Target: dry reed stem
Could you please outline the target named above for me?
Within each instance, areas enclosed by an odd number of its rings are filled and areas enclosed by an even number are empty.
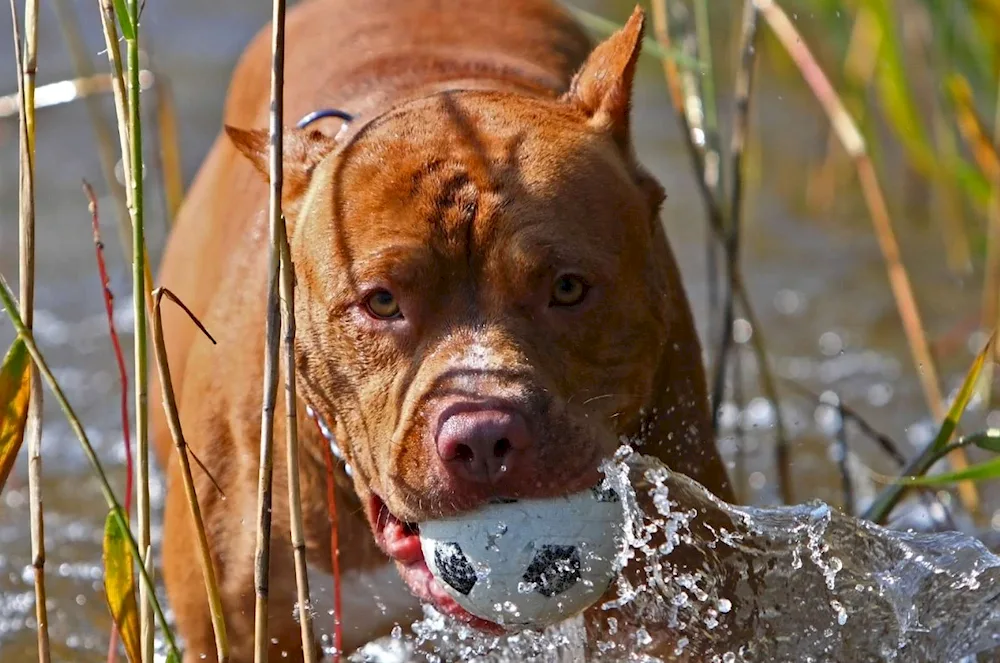
[[[129,526],[127,518],[113,491],[95,450],[86,433],[83,426],[35,342],[31,330],[25,326],[18,312],[14,298],[5,279],[0,274],[0,301],[18,336],[23,342],[39,372],[45,380],[67,418],[71,430],[78,440],[98,481],[101,492],[110,511],[118,521],[119,525],[127,535],[127,540],[133,559],[138,565],[142,580],[149,590],[152,598],[154,611],[162,627],[169,653],[180,661],[180,655],[164,614],[153,591],[154,585],[142,561],[142,555]]]
[[[704,131],[700,116],[702,103],[697,93],[697,84],[687,85],[677,62],[671,58],[660,58],[668,91],[695,174],[695,179],[705,207],[709,226],[706,261],[710,310],[708,330],[709,337],[715,337],[715,327],[712,316],[717,304],[717,276],[716,239],[721,241],[724,235],[725,221],[721,198],[716,192],[712,181],[707,177],[706,160],[704,149]],[[655,0],[651,3],[654,38],[664,51],[668,52],[672,50],[669,25],[669,15],[665,0]]]
[[[867,90],[875,74],[878,61],[878,54],[882,39],[882,32],[877,19],[869,8],[862,6],[858,10],[851,32],[843,67],[845,78],[860,90]],[[837,148],[839,141],[835,131],[830,128],[826,143],[824,162],[811,174],[805,195],[809,205],[814,211],[823,212],[828,211],[836,195],[837,188],[841,181],[844,168],[850,166],[849,160],[843,159],[844,153]],[[857,110],[860,120],[865,109],[862,105]]]
[[[216,644],[216,652],[218,663],[226,663],[229,658],[229,646],[222,605],[214,565],[188,457],[188,446],[184,437],[174,391],[165,345],[161,314],[161,301],[164,295],[181,308],[204,334],[215,344],[215,340],[199,320],[176,295],[161,286],[153,294],[154,303],[151,325],[155,359],[163,398],[162,404],[167,417],[168,425],[176,450],[185,492],[198,539],[201,567],[210,609]]]
[[[740,240],[743,211],[743,185],[744,181],[743,162],[748,130],[751,91],[756,58],[755,49],[755,40],[757,25],[757,14],[750,0],[744,3],[741,34],[740,55],[740,65],[736,73],[734,103],[734,121],[731,140],[731,155],[734,179],[731,194],[727,226],[722,239],[727,259],[726,269],[730,274],[740,266]],[[728,359],[732,351],[735,310],[734,289],[730,275],[723,311],[719,348],[716,362],[712,393],[713,413],[713,425],[717,428],[722,403],[727,372]],[[717,190],[716,196],[721,197],[722,193]]]
[[[103,178],[115,201],[118,235],[124,255],[129,256],[131,243],[131,231],[125,191],[115,176],[116,165],[114,139],[102,108],[101,100],[92,94],[87,94],[83,97],[94,135]],[[102,76],[95,76],[94,66],[80,33],[79,23],[74,8],[68,5],[67,0],[54,0],[53,6],[78,80],[84,81],[99,80],[110,87],[112,80]]]
[[[15,2],[11,0],[10,4],[16,65],[18,70],[17,83],[20,104],[19,121],[19,296],[21,311],[26,325],[30,330],[33,320],[35,264],[35,131],[34,104],[35,78],[37,67],[37,0],[26,0],[23,42]],[[30,532],[35,598],[35,607],[38,660],[43,663],[48,663],[50,656],[45,570],[44,515],[41,488],[42,459],[41,453],[42,417],[42,390],[37,368],[32,366],[30,370],[29,397],[25,433],[28,443],[28,473]]]
[[[700,145],[704,140],[694,138],[693,132],[695,128],[694,119],[689,114],[688,97],[677,62],[670,58],[661,58],[665,78],[671,101],[678,119],[696,175],[696,179],[709,219],[710,227],[720,236],[724,223],[724,216],[721,201],[714,193],[709,181],[704,175],[706,170],[704,154]],[[653,0],[651,5],[652,11],[654,36],[662,48],[669,51],[672,47],[669,35],[669,21],[666,6],[666,0]]]
[[[280,287],[281,293],[285,380],[286,442],[290,528],[297,592],[297,599],[304,663],[314,663],[318,660],[315,640],[313,634],[303,521],[302,520],[299,461],[298,425],[296,409],[298,403],[296,385],[294,299],[295,278],[285,224],[280,223]]]
[[[166,210],[166,223],[168,228],[172,226],[183,200],[184,190],[176,107],[174,103],[172,90],[169,81],[161,74],[157,77],[156,92],[156,103],[157,125],[159,132],[159,157],[163,188],[163,193]]]
[[[272,8],[272,67],[271,76],[270,135],[269,264],[265,331],[266,337],[258,490],[258,505],[254,573],[255,595],[254,663],[265,663],[268,659],[268,577],[270,554],[273,461],[273,431],[278,375],[278,360],[280,321],[278,286],[280,263],[280,248],[284,221],[281,213],[283,140],[283,93],[285,0],[274,0]]]
[[[892,226],[886,202],[874,168],[867,152],[864,139],[839,97],[787,15],[773,0],[753,0],[778,39],[795,63],[826,114],[842,144],[855,165],[865,201],[869,209],[875,232],[887,269],[889,281],[927,403],[935,420],[941,422],[946,415],[946,409],[937,374],[909,278],[901,260],[899,248]],[[958,484],[959,495],[966,509],[976,515],[979,511],[979,499],[977,487],[969,480]],[[964,469],[968,464],[964,450],[956,449],[948,456],[952,467],[957,470]]]

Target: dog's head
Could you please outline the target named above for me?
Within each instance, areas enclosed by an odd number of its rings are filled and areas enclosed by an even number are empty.
[[[442,93],[410,101],[371,121],[341,145],[317,132],[293,131],[285,135],[285,208],[295,212],[290,239],[297,277],[296,312],[301,390],[314,408],[336,422],[336,435],[354,469],[356,489],[367,505],[374,534],[388,554],[405,566],[420,562],[413,523],[470,509],[497,498],[554,496],[582,490],[598,481],[600,461],[614,452],[620,435],[634,428],[650,398],[664,344],[670,343],[671,304],[679,294],[670,292],[653,245],[663,191],[635,162],[629,132],[630,95],[644,24],[639,9],[623,29],[596,48],[561,99],[543,99],[486,90]],[[234,143],[266,173],[267,133],[229,130]],[[411,587],[427,596],[422,579],[410,574]]]

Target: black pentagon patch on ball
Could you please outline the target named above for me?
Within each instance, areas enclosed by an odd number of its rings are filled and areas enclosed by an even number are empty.
[[[464,595],[468,595],[475,585],[477,578],[475,570],[462,551],[458,543],[442,543],[435,547],[434,556],[440,578],[457,591]]]
[[[620,502],[620,498],[616,491],[613,488],[601,486],[596,486],[592,488],[592,490],[598,502],[606,502],[615,503]]]
[[[547,597],[555,596],[569,589],[580,580],[581,561],[577,547],[564,545],[544,545],[537,552],[522,578],[526,582],[533,584],[535,591]]]

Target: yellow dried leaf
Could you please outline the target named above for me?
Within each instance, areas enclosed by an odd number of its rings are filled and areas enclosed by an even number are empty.
[[[31,358],[22,340],[17,338],[5,356],[0,372],[0,491],[1,493],[14,464],[23,441],[28,408]]]
[[[130,663],[140,663],[140,638],[139,619],[135,591],[135,582],[133,562],[127,540],[129,535],[124,531],[116,514],[113,510],[108,516],[106,522],[103,548],[105,593],[109,609],[116,625]]]

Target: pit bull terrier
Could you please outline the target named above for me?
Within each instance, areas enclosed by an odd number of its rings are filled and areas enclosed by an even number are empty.
[[[350,114],[352,121],[328,120],[285,132],[283,206],[297,281],[295,306],[302,504],[309,564],[318,575],[330,571],[330,532],[323,457],[329,440],[307,421],[307,410],[328,428],[342,458],[336,469],[346,651],[418,616],[416,597],[448,615],[488,629],[449,599],[426,570],[417,535],[420,521],[471,510],[495,498],[558,496],[587,488],[600,478],[598,467],[627,436],[643,438],[642,448],[731,501],[732,494],[713,440],[700,346],[673,256],[658,217],[664,190],[636,160],[630,136],[630,97],[645,19],[638,8],[623,29],[593,49],[583,30],[551,0],[367,0],[307,0],[288,13],[284,111],[292,119],[331,106]],[[219,341],[212,346],[179,311],[164,310],[164,327],[182,421],[190,446],[221,486],[222,495],[199,470],[195,480],[222,592],[233,662],[252,661],[254,594],[253,573],[268,263],[267,180],[270,49],[268,28],[253,41],[235,70],[224,112],[225,127],[199,172],[168,241],[158,280],[181,297]],[[164,578],[188,662],[215,660],[214,640],[189,511],[164,418],[157,408],[153,421],[156,450],[168,477],[164,542]],[[286,460],[280,442],[275,450],[269,622],[272,660],[301,660],[287,498]],[[274,439],[284,440],[284,419],[278,416]],[[332,620],[322,609],[316,627]]]

